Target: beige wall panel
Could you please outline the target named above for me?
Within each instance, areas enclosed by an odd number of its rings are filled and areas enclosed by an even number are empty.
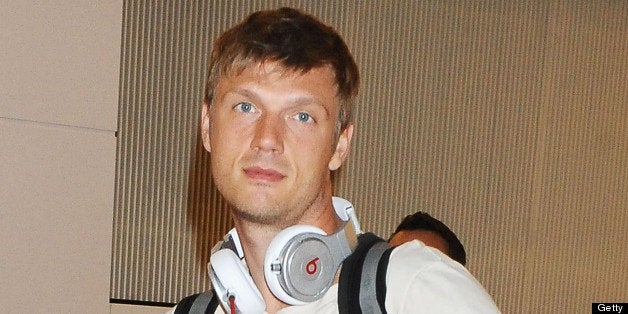
[[[117,112],[122,0],[106,1],[86,1],[74,0],[52,1],[20,1],[0,0],[0,35],[2,43],[0,49],[0,117],[10,118],[115,131],[117,124]]]
[[[544,99],[539,130],[538,166],[536,170],[534,204],[529,232],[530,241],[526,264],[525,297],[531,301],[525,312],[546,312],[548,304],[564,313],[588,312],[592,302],[625,302],[628,298],[626,262],[628,258],[628,158],[628,56],[628,3],[619,1],[599,2],[580,1],[577,6],[567,1],[554,4],[549,21],[546,66],[543,93]]]
[[[156,306],[129,305],[125,304],[110,304],[110,310],[109,314],[165,314],[169,309],[164,307]]]
[[[105,313],[109,311],[108,297],[110,277],[112,213],[115,165],[115,133],[6,119],[0,119],[0,218],[0,254],[2,258],[0,273],[0,307],[4,313]]]

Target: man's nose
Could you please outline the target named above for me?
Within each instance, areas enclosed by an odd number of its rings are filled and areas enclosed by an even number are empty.
[[[279,117],[274,115],[263,114],[255,125],[253,138],[251,144],[251,148],[254,150],[266,151],[276,153],[283,153],[283,136],[285,132],[285,121]]]

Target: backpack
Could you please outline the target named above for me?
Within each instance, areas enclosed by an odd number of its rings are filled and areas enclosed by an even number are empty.
[[[393,249],[385,240],[371,233],[363,233],[358,236],[358,243],[353,253],[343,261],[338,284],[338,305],[339,313],[344,314],[354,313],[385,314],[386,282],[386,274],[390,255]],[[183,299],[178,303],[174,314],[213,314],[219,305],[219,301],[211,289],[205,292],[192,295]]]

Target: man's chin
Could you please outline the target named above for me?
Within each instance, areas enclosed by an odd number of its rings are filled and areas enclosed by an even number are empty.
[[[266,225],[276,225],[280,221],[285,218],[286,214],[279,211],[280,210],[269,208],[251,208],[233,207],[232,211],[235,218],[252,223]]]
[[[259,197],[254,198],[249,198],[237,200],[231,203],[234,217],[235,218],[254,223],[261,224],[274,224],[276,223],[288,214],[280,208],[277,203],[267,198]]]

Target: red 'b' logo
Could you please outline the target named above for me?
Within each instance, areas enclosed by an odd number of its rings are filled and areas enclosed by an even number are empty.
[[[306,273],[310,275],[312,275],[316,273],[317,271],[317,263],[319,259],[318,256],[307,263],[305,269],[306,267]]]

